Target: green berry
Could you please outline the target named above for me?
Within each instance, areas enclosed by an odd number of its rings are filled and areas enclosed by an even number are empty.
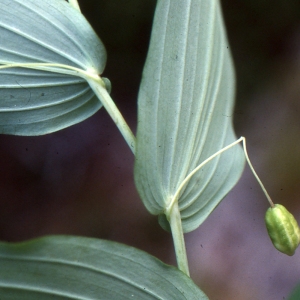
[[[275,206],[268,209],[265,216],[265,220],[268,233],[275,248],[281,252],[291,256],[293,255],[300,242],[300,230],[297,222],[292,214],[283,206],[279,204],[275,204]]]

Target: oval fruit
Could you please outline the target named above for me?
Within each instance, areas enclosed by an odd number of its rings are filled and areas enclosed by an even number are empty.
[[[275,204],[274,208],[270,207],[267,211],[265,217],[265,221],[268,233],[275,248],[281,252],[291,256],[293,255],[300,242],[300,230],[297,222],[292,214],[283,206],[279,204]]]

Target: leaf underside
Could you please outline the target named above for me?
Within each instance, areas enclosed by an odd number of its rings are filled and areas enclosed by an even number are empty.
[[[174,267],[168,266],[146,253],[131,247],[112,242],[89,238],[66,236],[52,236],[18,244],[0,243],[0,299],[36,300],[61,299],[75,300],[126,299],[188,299],[203,300],[208,299],[194,283],[191,279]]]
[[[10,63],[51,63],[62,64],[85,70],[92,70],[98,74],[102,74],[106,61],[106,53],[103,45],[83,15],[71,6],[66,1],[56,0],[39,1],[33,0],[1,0],[0,5],[0,66]],[[87,118],[96,112],[102,105],[97,99],[86,81],[82,78],[75,76],[25,68],[8,68],[0,70],[0,133],[19,135],[39,135],[49,133],[70,126]]]
[[[135,167],[135,182],[140,195],[146,207],[153,214],[162,215],[181,183],[189,173],[208,157],[236,139],[232,123],[235,82],[233,66],[221,13],[219,1],[193,0],[186,1],[174,0],[158,0],[148,55],[139,92],[138,103],[137,149]],[[184,232],[188,232],[198,227],[238,181],[244,166],[244,158],[240,147],[234,147],[210,162],[194,175],[180,193],[179,204]]]

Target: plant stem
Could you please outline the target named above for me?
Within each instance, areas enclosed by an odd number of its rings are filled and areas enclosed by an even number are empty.
[[[246,144],[246,140],[243,136],[239,138],[239,139],[225,147],[221,149],[206,159],[191,172],[188,175],[182,182],[176,192],[173,198],[171,204],[170,202],[169,207],[172,207],[174,202],[178,201],[179,196],[182,189],[188,182],[193,175],[200,170],[203,166],[216,157],[227,150],[241,142],[243,143],[243,148],[245,156],[246,159],[251,171],[262,189],[269,203],[272,208],[274,207],[274,204],[272,200],[259,177],[254,169],[254,168],[249,158],[247,151]]]
[[[123,136],[133,153],[135,154],[136,143],[136,139],[128,125],[112,99],[106,89],[105,84],[102,79],[98,75],[95,70],[91,70],[87,71],[70,66],[61,64],[51,63],[10,63],[6,64],[0,65],[0,69],[13,68],[17,68],[17,67],[40,70],[50,72],[64,74],[81,77],[87,81],[92,89],[107,111],[113,120]]]
[[[96,77],[91,77],[93,78],[87,78],[87,80],[90,86],[105,108],[112,119],[113,120],[123,136],[131,150],[132,150],[133,154],[135,154],[136,143],[136,139],[128,125],[112,99],[107,91],[103,85],[103,82],[100,77],[94,78]]]
[[[240,137],[239,139],[218,151],[209,157],[205,160],[190,173],[188,175],[183,181],[180,185],[170,203],[167,207],[165,213],[168,220],[170,224],[176,256],[178,268],[187,275],[189,276],[189,271],[187,258],[182,226],[181,218],[179,209],[178,204],[178,199],[183,187],[184,187],[193,175],[197,172],[206,164],[217,156],[234,146],[241,142],[243,143],[243,148],[246,160],[254,176],[258,182],[262,189],[271,207],[273,208],[274,204],[264,186],[254,169],[248,155],[246,145],[246,141],[245,137]]]
[[[245,137],[240,137],[242,138],[238,139],[243,141],[243,147],[246,159],[251,170],[254,176],[258,182],[264,193],[271,207],[274,208],[274,206],[275,206],[263,184],[253,167],[248,155],[246,145],[246,141]]]
[[[172,233],[173,240],[176,256],[177,263],[179,270],[180,270],[188,276],[190,276],[187,257],[184,238],[180,213],[178,205],[178,201],[175,201],[167,214],[167,218],[169,221]]]

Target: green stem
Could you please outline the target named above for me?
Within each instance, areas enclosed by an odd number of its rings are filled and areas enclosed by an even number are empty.
[[[246,145],[246,140],[244,137],[240,137],[239,139],[227,146],[218,151],[205,160],[190,173],[188,175],[183,181],[180,185],[170,203],[167,207],[165,212],[171,228],[178,267],[180,270],[189,276],[188,262],[187,259],[184,239],[181,218],[178,203],[179,196],[183,188],[188,182],[195,173],[199,171],[202,167],[217,156],[234,146],[241,142],[243,143],[243,148],[245,157],[252,172],[261,187],[269,202],[271,207],[273,208],[274,204],[264,186],[254,169],[248,155]]]
[[[264,193],[271,207],[274,208],[275,206],[262,182],[258,176],[256,172],[253,167],[248,155],[246,145],[246,139],[243,137],[242,137],[238,140],[242,140],[243,144],[244,153],[249,166],[254,176],[258,182]]]
[[[128,125],[112,99],[107,91],[103,85],[103,82],[100,77],[94,77],[92,78],[86,78],[90,86],[105,108],[112,119],[113,120],[123,136],[134,155],[135,153],[136,143],[136,139]]]
[[[167,213],[167,218],[169,221],[172,233],[173,240],[176,256],[177,263],[179,270],[180,270],[188,276],[190,276],[187,257],[185,244],[182,226],[181,218],[179,209],[177,201],[173,203],[173,204],[169,211]]]
[[[92,69],[87,71],[70,66],[62,64],[50,63],[9,63],[0,65],[0,69],[13,68],[17,68],[17,67],[40,70],[50,72],[64,74],[81,77],[86,80],[113,120],[123,136],[133,153],[135,154],[136,143],[136,139],[128,125],[112,99],[106,89],[104,81],[98,75],[96,71]]]
[[[222,153],[241,142],[243,143],[243,148],[245,156],[246,159],[251,171],[262,189],[271,207],[274,207],[274,204],[272,200],[259,177],[253,167],[248,155],[246,145],[246,140],[243,136],[239,138],[239,139],[218,151],[206,159],[200,164],[191,172],[188,175],[182,182],[176,192],[170,204],[169,203],[169,207],[172,207],[174,202],[178,201],[179,196],[182,191],[183,187],[186,185],[193,175],[197,172],[205,165],[210,161]]]

